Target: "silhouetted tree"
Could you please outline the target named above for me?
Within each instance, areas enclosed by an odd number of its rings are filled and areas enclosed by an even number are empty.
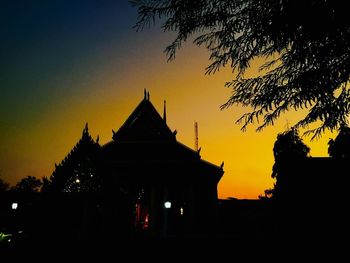
[[[39,192],[40,188],[42,185],[42,181],[39,179],[33,176],[28,176],[22,179],[13,187],[10,189],[16,192],[27,193],[32,193]]]
[[[321,124],[311,131],[316,137],[326,129],[338,129],[347,119],[350,109],[350,91],[346,87],[350,74],[350,23],[346,1],[306,0],[176,0],[133,0],[132,2],[138,9],[139,17],[135,27],[140,30],[160,19],[164,31],[177,31],[177,37],[165,50],[169,60],[174,59],[176,52],[189,37],[195,37],[193,41],[197,46],[204,46],[209,50],[211,63],[206,70],[207,74],[214,73],[228,64],[237,75],[225,86],[233,88],[232,97],[220,108],[224,109],[236,104],[251,106],[253,110],[243,115],[237,122],[243,122],[243,130],[249,123],[254,123],[263,116],[263,124],[256,130],[260,130],[269,125],[273,125],[275,120],[283,113],[290,109],[309,108],[308,115],[297,123],[295,127],[305,127],[309,124],[317,121]],[[262,58],[265,62],[261,67],[260,76],[245,78],[245,72],[255,58]]]
[[[295,178],[299,174],[290,174],[291,165],[298,166],[302,169],[300,161],[308,157],[310,151],[309,147],[305,145],[299,136],[297,130],[292,129],[278,135],[273,150],[275,161],[274,166],[273,164],[272,178],[277,179],[273,189],[268,189],[265,194],[277,198],[291,197],[293,195],[297,194],[295,189],[296,183],[302,183],[303,179],[301,178]]]
[[[258,196],[259,200],[267,200],[273,197],[274,191],[274,189],[272,188],[267,189],[265,190],[263,195],[260,195]]]
[[[42,183],[41,192],[48,192],[50,189],[51,182],[49,178],[48,180],[48,178],[44,176],[42,179]]]
[[[45,180],[44,183],[43,192],[96,192],[100,191],[101,185],[101,181],[97,173],[97,160],[100,147],[98,143],[98,138],[95,142],[90,135],[88,129],[87,123],[83,131],[82,137],[72,150],[59,165],[55,165],[55,169],[49,180]]]
[[[331,139],[328,144],[329,145],[328,152],[329,156],[333,158],[342,159],[346,159],[350,158],[350,128],[346,126],[342,126],[340,129],[339,133],[335,139]]]
[[[0,179],[0,193],[3,193],[9,190],[9,184],[6,182],[1,178]]]

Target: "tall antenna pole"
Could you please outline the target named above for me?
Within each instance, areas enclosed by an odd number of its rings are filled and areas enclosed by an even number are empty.
[[[196,121],[194,124],[195,139],[195,150],[198,151],[198,124]]]
[[[163,115],[163,119],[165,123],[167,123],[166,114],[166,100],[164,100],[164,104]]]

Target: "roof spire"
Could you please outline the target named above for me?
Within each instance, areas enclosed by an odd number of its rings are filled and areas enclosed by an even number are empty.
[[[224,161],[223,160],[220,166],[221,169],[223,169],[224,165]]]
[[[144,92],[144,100],[147,100],[147,91],[145,87]]]
[[[164,100],[164,104],[163,117],[164,122],[167,123],[166,114],[166,100]]]
[[[150,94],[147,90],[147,99],[149,102],[150,98]]]
[[[83,133],[88,133],[88,123],[86,123],[85,128],[84,127]]]

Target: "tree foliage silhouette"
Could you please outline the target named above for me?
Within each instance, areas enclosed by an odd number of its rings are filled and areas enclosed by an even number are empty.
[[[339,133],[335,139],[331,139],[328,144],[329,145],[328,152],[330,157],[340,159],[346,159],[350,158],[350,128],[346,126],[342,126],[340,129]]]
[[[2,193],[6,192],[9,188],[9,184],[1,178],[0,179],[0,193]]]
[[[346,87],[350,74],[350,21],[347,17],[346,1],[308,0],[234,0],[230,1],[222,0],[133,0],[132,2],[138,9],[139,17],[135,27],[140,30],[160,19],[164,31],[177,31],[176,39],[165,50],[169,60],[174,59],[176,52],[188,38],[194,37],[194,43],[199,46],[204,46],[209,50],[211,63],[206,70],[207,75],[215,72],[228,64],[237,75],[232,81],[227,82],[226,86],[232,88],[232,94],[226,103],[221,106],[222,109],[238,104],[251,107],[251,111],[243,115],[237,122],[243,123],[242,129],[263,119],[262,125],[257,130],[273,124],[280,115],[291,109],[308,109],[308,115],[295,124],[296,128],[305,127],[314,122],[321,123],[314,129],[307,132],[313,134],[313,138],[322,134],[325,129],[336,130],[347,121],[350,109],[350,92]],[[245,72],[255,58],[263,58],[266,62],[261,67],[261,73],[258,77],[245,78]]]
[[[40,188],[42,185],[42,181],[39,179],[33,176],[27,176],[19,181],[11,190],[22,193],[34,193],[39,192]]]
[[[272,190],[267,190],[266,194],[270,194],[274,198],[289,198],[295,194],[295,188],[294,190],[295,182],[299,183],[303,182],[301,177],[299,181],[291,176],[296,176],[299,174],[289,174],[290,164],[297,165],[299,161],[308,157],[310,151],[309,147],[305,145],[299,136],[296,129],[292,129],[278,135],[276,141],[274,145],[273,152],[275,160],[271,177],[277,180]]]

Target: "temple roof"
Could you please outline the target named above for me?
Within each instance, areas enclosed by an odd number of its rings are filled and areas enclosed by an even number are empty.
[[[113,132],[113,141],[133,141],[154,140],[171,141],[175,140],[175,135],[166,124],[166,120],[162,118],[149,100],[149,93],[139,104],[125,122],[119,129],[117,132]]]
[[[145,93],[145,97],[134,110],[117,132],[113,132],[113,141],[103,145],[102,154],[104,161],[120,165],[129,164],[133,163],[137,164],[176,167],[195,167],[217,175],[219,180],[223,173],[222,165],[218,166],[201,159],[200,152],[192,149],[181,143],[176,140],[176,132],[172,132],[166,123],[166,119],[161,117],[150,101],[148,93]]]
[[[84,185],[87,180],[83,177],[88,174],[85,172],[89,170],[94,170],[96,165],[95,163],[97,159],[101,149],[99,142],[99,137],[95,141],[90,134],[88,128],[87,122],[83,131],[81,139],[79,140],[73,148],[61,162],[59,165],[55,164],[55,169],[50,177],[50,183],[44,191],[65,192],[78,191],[77,185],[74,183],[78,175],[80,180],[85,180],[80,184],[79,189],[83,191],[90,191],[93,185]],[[89,175],[88,180],[92,180]]]

